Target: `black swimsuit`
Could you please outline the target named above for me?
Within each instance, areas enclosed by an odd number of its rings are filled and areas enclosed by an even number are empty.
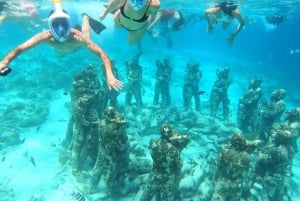
[[[147,6],[147,7],[143,16],[139,19],[134,19],[126,15],[124,11],[127,1],[128,0],[125,0],[124,4],[120,7],[120,15],[121,15],[125,18],[133,21],[139,23],[143,23],[148,20],[149,15],[148,17],[146,14],[149,8],[151,1],[150,2]],[[121,22],[121,18],[119,18],[119,21],[120,25],[129,31],[138,31],[143,29],[146,25],[146,24],[142,27],[140,29],[134,30],[130,29],[122,24]]]

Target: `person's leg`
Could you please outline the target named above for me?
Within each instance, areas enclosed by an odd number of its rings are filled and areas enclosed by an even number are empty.
[[[120,21],[120,10],[119,10],[115,13],[114,17],[114,21],[115,27],[120,28],[122,28],[122,24],[121,26],[119,19]]]
[[[146,28],[145,29],[138,31],[128,31],[128,44],[133,45],[131,44],[135,44],[139,42],[143,36],[145,32]]]
[[[82,33],[88,38],[90,38],[90,27],[88,17],[87,15],[82,15],[82,21],[83,19],[82,24]]]

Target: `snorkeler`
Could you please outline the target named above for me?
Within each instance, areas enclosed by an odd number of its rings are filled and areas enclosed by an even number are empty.
[[[218,23],[216,22],[221,22],[222,24],[223,29],[226,29],[234,19],[237,19],[239,23],[235,31],[231,34],[227,40],[229,46],[233,46],[234,40],[237,35],[242,29],[243,28],[245,23],[242,15],[238,9],[237,10],[238,5],[232,2],[228,2],[224,1],[216,5],[212,8],[205,10],[205,16],[208,23],[208,33],[212,33],[214,28],[214,24]]]
[[[170,31],[174,32],[179,31],[185,27],[185,21],[182,12],[179,10],[170,9],[167,9],[163,10],[159,10],[156,14],[153,21],[151,22],[147,28],[148,32],[151,36],[153,39],[157,39],[160,36],[164,36],[166,40],[167,44],[169,48],[172,46],[172,42],[170,36]],[[154,26],[159,23],[159,26]]]
[[[105,10],[101,15],[100,13],[100,19],[103,20],[106,16],[109,13],[116,10],[118,8],[114,15],[114,20],[116,28],[125,28],[128,32],[128,44],[134,44],[138,43],[144,34],[152,18],[160,7],[160,0],[111,0]]]
[[[268,23],[273,25],[276,26],[277,26],[286,20],[287,17],[284,15],[278,14],[274,14],[272,15],[267,15],[265,18]]]
[[[0,5],[0,25],[4,22],[6,21],[16,23],[20,25],[28,30],[32,30],[32,29],[40,26],[46,22],[46,20],[41,19],[37,8],[34,2],[2,2],[1,0]]]
[[[8,66],[10,62],[23,52],[43,42],[47,42],[50,46],[54,47],[57,52],[66,55],[64,54],[75,52],[79,47],[86,46],[90,51],[99,56],[103,63],[106,72],[107,80],[107,84],[110,90],[112,87],[116,90],[120,90],[123,86],[122,82],[115,78],[112,72],[111,63],[109,58],[105,52],[94,42],[90,38],[90,30],[89,17],[83,13],[82,31],[75,29],[70,27],[71,21],[70,17],[66,11],[61,8],[60,0],[55,0],[55,11],[51,13],[48,19],[49,29],[35,35],[31,38],[8,53],[0,63],[0,76],[5,76],[12,70]]]

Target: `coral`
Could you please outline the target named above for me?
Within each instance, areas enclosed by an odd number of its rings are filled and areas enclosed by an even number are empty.
[[[1,201],[10,201],[15,199],[15,194],[13,189],[9,187],[9,179],[7,178],[1,178],[0,183],[0,197]]]

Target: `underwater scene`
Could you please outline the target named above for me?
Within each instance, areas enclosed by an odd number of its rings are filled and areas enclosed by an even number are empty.
[[[300,201],[300,157],[299,153],[300,111],[300,0],[243,0],[237,1],[199,0],[50,0],[33,1],[12,0],[0,2],[0,201]]]

